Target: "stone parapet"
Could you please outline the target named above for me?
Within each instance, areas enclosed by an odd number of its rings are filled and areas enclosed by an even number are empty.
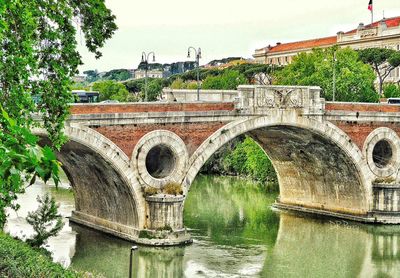
[[[205,102],[233,102],[237,99],[238,95],[238,91],[234,90],[200,90],[199,95],[200,101]],[[197,101],[197,90],[182,89],[178,89],[164,88],[162,92],[162,100],[169,102],[193,102]]]

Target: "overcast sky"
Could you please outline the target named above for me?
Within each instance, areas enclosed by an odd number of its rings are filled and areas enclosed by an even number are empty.
[[[187,46],[202,47],[202,65],[212,60],[232,56],[238,56],[250,58],[256,48],[260,48],[278,42],[287,42],[334,35],[339,31],[346,31],[356,28],[360,22],[370,23],[371,15],[367,8],[369,0],[249,0],[245,1],[231,0],[150,0],[146,1],[128,0],[106,0],[107,5],[117,17],[116,22],[119,28],[103,49],[103,58],[96,60],[93,55],[84,50],[84,42],[79,47],[84,63],[80,70],[95,69],[102,71],[119,68],[136,68],[141,58],[142,51],[149,52],[153,50],[156,54],[156,61],[162,63],[187,60]],[[386,18],[400,15],[400,0],[374,0],[374,21],[382,18],[384,9]]]

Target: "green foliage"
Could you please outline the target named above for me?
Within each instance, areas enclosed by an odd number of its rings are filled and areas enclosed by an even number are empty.
[[[240,74],[239,71],[227,70],[220,76],[209,76],[203,81],[202,88],[205,89],[219,89],[232,90],[237,89],[238,85],[245,84],[249,83],[248,82],[244,75]]]
[[[348,102],[377,102],[379,98],[375,91],[374,86],[375,75],[370,67],[360,60],[357,52],[348,48],[340,49],[336,47],[332,47],[327,49],[315,49],[310,53],[302,53],[295,57],[293,62],[280,71],[276,72],[276,84],[283,85],[321,86],[323,95],[327,100],[332,100],[333,96],[333,72],[335,69],[336,79],[336,100]],[[333,58],[336,51],[336,62]]]
[[[242,143],[238,144],[234,150],[225,157],[224,162],[224,167],[228,169],[241,175],[248,176],[255,180],[265,184],[271,189],[277,190],[277,179],[275,171],[271,162],[267,156],[262,148],[250,137],[246,137]]]
[[[162,79],[153,79],[148,82],[147,86],[148,101],[156,101],[159,97],[161,94],[163,86],[162,87],[163,81]]]
[[[66,270],[59,264],[53,263],[51,257],[40,250],[36,249],[32,249],[29,245],[18,240],[12,239],[11,237],[0,232],[0,277],[19,277],[23,278],[38,277],[67,277],[71,278],[76,277],[88,277],[90,276],[70,270]]]
[[[392,49],[380,48],[368,48],[366,49],[359,50],[360,59],[365,63],[371,65],[374,71],[377,73],[379,81],[379,94],[382,95],[383,89],[383,84],[385,79],[389,76],[390,72],[400,65],[400,52]]]
[[[33,184],[38,177],[46,182],[52,178],[57,186],[59,182],[58,172],[60,164],[57,162],[56,157],[50,148],[46,146],[40,152],[37,146],[38,138],[30,133],[29,128],[18,125],[17,121],[10,118],[7,112],[2,109],[2,117],[0,117],[0,125],[3,129],[0,129],[0,161],[2,162],[0,166],[0,230],[2,230],[6,221],[6,215],[5,211],[6,207],[18,209],[18,205],[14,204],[18,193],[24,192],[24,183]]]
[[[107,72],[103,77],[103,79],[119,81],[123,81],[131,78],[132,77],[130,71],[126,69],[114,69],[112,70]]]
[[[250,137],[246,137],[242,136],[235,139],[221,148],[206,162],[201,171],[203,173],[235,175],[246,177],[248,177],[265,185],[266,188],[271,191],[278,191],[278,183],[275,171],[271,162],[261,147]]]
[[[58,206],[57,206],[54,198],[46,194],[42,199],[39,195],[37,198],[39,205],[38,210],[31,212],[29,212],[26,218],[27,222],[32,226],[35,233],[32,239],[28,239],[27,243],[34,247],[40,247],[47,242],[48,238],[55,236],[60,232],[64,225],[62,220],[62,216],[58,212]]]
[[[181,184],[174,182],[168,182],[163,188],[163,192],[167,194],[174,195],[181,195],[183,194],[183,190]]]
[[[71,92],[71,77],[77,74],[77,69],[81,62],[80,56],[77,51],[76,32],[73,19],[80,18],[82,31],[85,37],[86,47],[97,57],[101,56],[99,50],[112,35],[116,29],[115,18],[106,7],[103,0],[87,0],[83,1],[73,0],[58,1],[48,0],[13,0],[0,1],[0,56],[2,61],[0,65],[0,105],[4,110],[0,115],[0,158],[2,162],[0,170],[0,230],[5,222],[5,207],[19,208],[13,204],[16,198],[16,194],[23,191],[22,184],[26,182],[33,182],[37,176],[46,181],[51,178],[58,180],[58,164],[50,148],[45,148],[41,156],[36,149],[37,138],[31,134],[30,129],[40,124],[32,119],[35,112],[39,112],[43,121],[42,126],[47,130],[49,138],[54,148],[59,148],[68,139],[63,135],[64,121],[68,117],[69,103],[73,100]],[[34,104],[32,96],[36,96],[39,101],[38,105]]]
[[[180,78],[178,78],[174,80],[169,87],[173,89],[197,89],[197,82],[195,81],[184,81]]]
[[[163,87],[167,87],[170,85],[169,80],[165,79],[152,78],[148,78],[147,88],[148,90],[148,100],[151,101],[156,101],[159,97],[161,95],[162,89]],[[145,84],[145,79],[138,79],[136,80],[130,80],[123,83],[129,92],[138,95],[133,99],[136,101],[140,100],[144,100]]]
[[[90,83],[97,81],[99,78],[98,71],[96,70],[88,70],[83,72],[83,74],[87,75],[86,76],[86,81]]]
[[[393,83],[389,83],[391,84],[387,84],[383,87],[384,97],[387,98],[396,98],[400,97],[400,86]]]
[[[95,91],[99,91],[100,97],[100,101],[107,100],[116,100],[122,102],[128,101],[127,100],[129,93],[125,86],[122,83],[111,80],[106,80],[108,81],[99,81],[93,84],[92,89]]]

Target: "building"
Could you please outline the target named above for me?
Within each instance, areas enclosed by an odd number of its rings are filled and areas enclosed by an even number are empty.
[[[150,78],[163,78],[167,77],[165,71],[160,69],[153,69],[147,71],[147,77]],[[145,78],[145,70],[141,69],[138,69],[134,71],[134,79],[140,79]]]
[[[258,63],[277,65],[288,65],[298,53],[311,51],[314,48],[327,48],[338,44],[341,47],[349,47],[353,49],[376,48],[374,47],[387,48],[391,48],[396,50],[400,50],[400,17],[395,17],[393,18],[383,19],[368,25],[360,24],[356,29],[346,32],[338,32],[336,36],[326,37],[288,43],[278,43],[274,46],[268,45],[270,46],[255,50],[253,56]],[[395,68],[385,82],[398,82],[400,77],[400,72],[399,68]]]

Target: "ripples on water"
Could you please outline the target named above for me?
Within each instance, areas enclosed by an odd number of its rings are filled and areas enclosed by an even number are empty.
[[[400,277],[400,226],[376,226],[360,225],[338,220],[320,220],[271,211],[270,206],[277,196],[273,194],[268,194],[259,186],[250,182],[234,178],[199,176],[193,185],[186,201],[184,216],[186,226],[190,228],[194,240],[194,244],[184,247],[162,248],[140,247],[134,256],[133,262],[135,277]],[[59,236],[50,240],[47,247],[53,254],[54,260],[77,269],[99,273],[106,277],[128,277],[130,243],[69,222],[66,218],[66,224]],[[60,211],[63,216],[69,216],[74,207],[73,193],[64,187],[57,191],[52,187],[37,183],[20,197],[21,209],[16,213],[12,211],[6,228],[12,235],[30,237],[32,230],[24,219],[28,212],[36,209],[36,196],[49,192],[60,202]]]

